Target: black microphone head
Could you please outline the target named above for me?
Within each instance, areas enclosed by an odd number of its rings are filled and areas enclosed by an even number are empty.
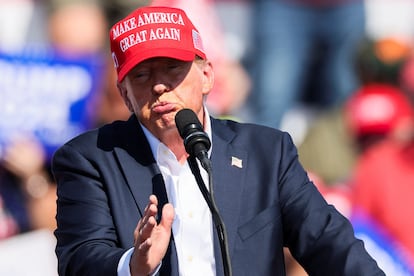
[[[195,129],[202,131],[203,131],[203,128],[194,111],[190,109],[183,109],[179,111],[178,111],[175,117],[175,121],[176,125],[181,137],[184,139],[189,134],[188,132]]]
[[[183,109],[176,113],[175,119],[176,125],[180,135],[183,139],[186,150],[190,155],[197,155],[199,151],[207,150],[211,147],[211,143],[209,138],[207,134],[203,130],[203,128],[195,113],[190,109]]]

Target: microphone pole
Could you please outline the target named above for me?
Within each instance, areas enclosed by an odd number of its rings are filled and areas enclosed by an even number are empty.
[[[211,212],[213,221],[216,227],[219,242],[220,246],[225,276],[232,276],[232,272],[227,241],[227,236],[225,226],[216,206],[214,198],[212,168],[211,161],[208,157],[207,151],[211,146],[211,142],[207,134],[204,132],[201,124],[195,113],[190,109],[183,109],[176,113],[175,119],[176,125],[180,135],[183,139],[185,148],[189,156],[187,160],[201,192]],[[209,191],[207,188],[201,176],[199,167],[197,162],[197,158],[208,174],[209,186]]]
[[[209,164],[207,165],[203,165],[204,169],[207,171],[209,180],[209,192],[201,176],[199,168],[195,157],[191,155],[188,157],[188,161],[190,168],[196,179],[196,181],[209,208],[212,214],[212,218],[214,223],[215,224],[221,251],[222,259],[224,270],[224,276],[232,276],[232,271],[229,254],[227,238],[227,233],[222,219],[218,211],[217,207],[215,203],[214,196],[212,181],[212,173],[211,164],[210,160],[203,160],[202,164]]]

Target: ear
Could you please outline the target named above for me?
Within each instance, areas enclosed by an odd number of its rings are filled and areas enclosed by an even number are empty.
[[[117,87],[120,94],[123,99],[125,104],[129,110],[130,112],[134,112],[133,107],[128,97],[128,92],[124,84],[117,82]]]
[[[204,65],[203,68],[203,94],[206,95],[212,90],[214,83],[214,74],[213,67],[211,62],[207,60]]]

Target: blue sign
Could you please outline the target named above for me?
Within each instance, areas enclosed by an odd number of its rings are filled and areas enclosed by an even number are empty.
[[[361,211],[357,211],[353,215],[351,219],[355,232],[356,237],[364,241],[365,247],[370,254],[377,262],[380,268],[384,271],[386,275],[401,276],[414,276],[414,260],[409,258],[402,245],[386,232],[384,228]]]
[[[50,158],[55,149],[71,138],[91,127],[92,121],[91,114],[88,109],[94,94],[99,88],[104,62],[103,56],[98,55],[94,56],[68,57],[59,54],[51,49],[35,50],[17,54],[0,53],[0,151],[16,135],[34,134],[44,146]]]

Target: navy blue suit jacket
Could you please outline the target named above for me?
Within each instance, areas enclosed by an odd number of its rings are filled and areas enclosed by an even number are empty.
[[[285,275],[283,247],[288,246],[295,257],[310,275],[384,275],[375,262],[366,252],[362,242],[355,238],[350,223],[331,206],[327,204],[315,187],[298,161],[297,152],[288,134],[266,127],[212,119],[212,150],[213,180],[216,204],[226,226],[232,267],[234,276],[269,275]],[[57,238],[57,252],[60,275],[116,275],[117,265],[122,254],[133,245],[133,232],[155,186],[164,184],[148,143],[135,116],[124,122],[119,121],[81,135],[61,147],[54,155],[53,170],[58,185]],[[178,275],[178,265],[173,239],[170,250],[163,261],[162,275]],[[217,275],[223,275],[220,249],[216,240],[215,247]],[[232,165],[232,157],[241,160],[241,164]]]

